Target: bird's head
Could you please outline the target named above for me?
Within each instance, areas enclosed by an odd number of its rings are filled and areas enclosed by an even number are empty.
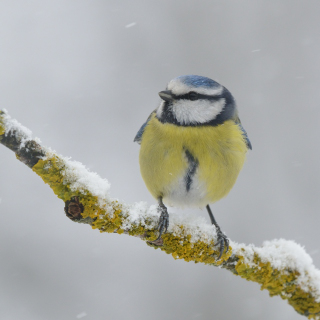
[[[236,114],[236,106],[234,98],[228,90],[217,82],[209,78],[195,75],[184,75],[173,79],[168,84],[166,90],[158,93],[162,100],[160,105],[156,111],[157,118],[162,122],[185,126],[210,125],[217,125],[222,123],[227,120],[234,118]]]

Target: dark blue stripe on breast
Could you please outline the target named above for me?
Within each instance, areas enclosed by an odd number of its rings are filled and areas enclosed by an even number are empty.
[[[190,190],[192,182],[193,177],[199,164],[199,161],[193,156],[189,150],[185,149],[185,153],[187,160],[189,164],[185,178],[186,186],[186,191],[188,192]]]

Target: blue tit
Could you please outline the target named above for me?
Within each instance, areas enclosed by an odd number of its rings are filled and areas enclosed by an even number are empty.
[[[252,148],[246,132],[242,126],[239,117],[235,101],[229,90],[215,81],[207,77],[192,75],[184,75],[173,79],[169,82],[165,91],[158,92],[162,100],[158,108],[154,110],[139,130],[134,140],[141,145],[139,157],[140,168],[143,179],[152,196],[158,200],[160,213],[159,226],[159,236],[155,243],[160,239],[162,234],[166,232],[169,225],[169,217],[166,205],[178,207],[206,207],[212,223],[216,226],[217,236],[217,244],[220,253],[219,260],[226,246],[226,253],[229,247],[229,241],[226,235],[222,232],[213,215],[209,205],[219,200],[227,195],[233,186],[245,161],[247,150]]]

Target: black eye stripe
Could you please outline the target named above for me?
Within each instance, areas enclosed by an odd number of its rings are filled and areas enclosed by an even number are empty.
[[[198,100],[199,98],[199,97],[198,93],[192,91],[188,93],[188,99],[192,101]]]
[[[181,99],[193,101],[196,100],[210,100],[210,101],[214,100],[218,100],[225,97],[223,96],[225,95],[215,95],[213,96],[202,94],[197,93],[197,99],[190,99],[189,93],[182,95],[176,95],[172,94],[173,98],[176,100],[181,100]]]

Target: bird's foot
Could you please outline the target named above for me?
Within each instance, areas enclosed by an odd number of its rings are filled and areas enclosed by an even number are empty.
[[[158,238],[154,241],[158,241],[161,237],[164,232],[165,234],[169,226],[169,215],[167,211],[167,209],[165,205],[159,205],[158,209],[160,212],[159,224],[158,226],[159,234]]]
[[[225,246],[226,248],[226,252],[224,253],[227,253],[229,249],[229,240],[227,236],[222,232],[219,226],[216,227],[217,237],[217,241],[215,244],[215,246],[219,246],[219,255],[217,259],[218,260],[220,259],[224,251]]]

